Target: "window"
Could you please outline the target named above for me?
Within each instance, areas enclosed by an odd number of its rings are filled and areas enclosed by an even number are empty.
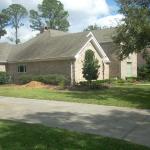
[[[132,63],[131,62],[127,62],[127,77],[132,77]]]
[[[26,71],[26,65],[19,65],[18,68],[18,72],[21,73],[25,73]]]

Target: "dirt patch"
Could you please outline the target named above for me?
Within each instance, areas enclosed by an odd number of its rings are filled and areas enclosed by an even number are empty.
[[[58,86],[44,84],[44,83],[36,81],[32,81],[24,85],[21,86],[23,87],[36,88],[45,88],[56,89],[57,87]]]
[[[56,90],[60,88],[59,86],[55,85],[44,84],[44,83],[36,81],[32,81],[28,83],[23,85],[15,84],[10,84],[0,85],[0,87],[5,87],[8,88],[6,87],[10,88],[8,87],[15,88],[44,88],[52,90]]]

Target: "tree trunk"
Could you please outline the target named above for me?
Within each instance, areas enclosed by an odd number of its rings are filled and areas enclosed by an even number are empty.
[[[16,26],[15,31],[16,29],[15,34],[15,43],[18,44],[18,28]]]

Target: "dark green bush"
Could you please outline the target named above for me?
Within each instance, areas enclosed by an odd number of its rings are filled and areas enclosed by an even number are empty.
[[[138,80],[146,80],[150,81],[150,68],[146,65],[142,65],[144,66],[138,67]]]
[[[148,56],[146,60],[146,64],[140,67],[138,67],[138,79],[141,80],[146,80],[150,81],[150,56]]]
[[[32,81],[33,81],[33,76],[29,76],[26,75],[22,76],[19,78],[19,83],[24,84],[28,83]]]
[[[47,84],[58,85],[63,82],[65,84],[63,85],[68,85],[69,83],[69,79],[67,78],[63,75],[51,74],[53,75],[29,75],[21,76],[19,80],[19,81],[21,84],[25,84],[30,82],[32,81],[36,81],[41,82]]]
[[[109,84],[113,81],[110,79],[106,79],[104,80],[98,80],[92,81],[92,84],[98,85],[106,83]],[[82,81],[78,84],[85,86],[88,86],[89,83],[86,81]]]
[[[137,77],[126,77],[126,81],[130,83],[133,83],[137,81]]]
[[[9,77],[7,73],[5,72],[0,72],[0,84],[7,84],[9,81]]]
[[[124,84],[126,81],[122,79],[118,79],[117,78],[116,83],[120,84]]]
[[[90,81],[92,82],[84,81],[81,82],[77,85],[75,86],[78,86],[80,88],[82,88],[86,90],[91,89],[102,89],[108,87],[109,81],[110,80],[98,80],[94,81]]]

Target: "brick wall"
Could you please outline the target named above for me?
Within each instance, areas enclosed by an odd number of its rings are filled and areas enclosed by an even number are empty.
[[[13,81],[17,81],[20,76],[25,75],[40,75],[57,74],[61,74],[66,76],[70,78],[71,76],[71,63],[68,59],[68,61],[64,61],[58,60],[60,61],[52,61],[40,62],[36,62],[20,63],[14,63],[8,64],[7,69],[8,73],[13,77],[11,78],[15,80]],[[25,73],[18,73],[18,65],[22,65],[20,64],[25,64],[26,66],[27,72]]]

